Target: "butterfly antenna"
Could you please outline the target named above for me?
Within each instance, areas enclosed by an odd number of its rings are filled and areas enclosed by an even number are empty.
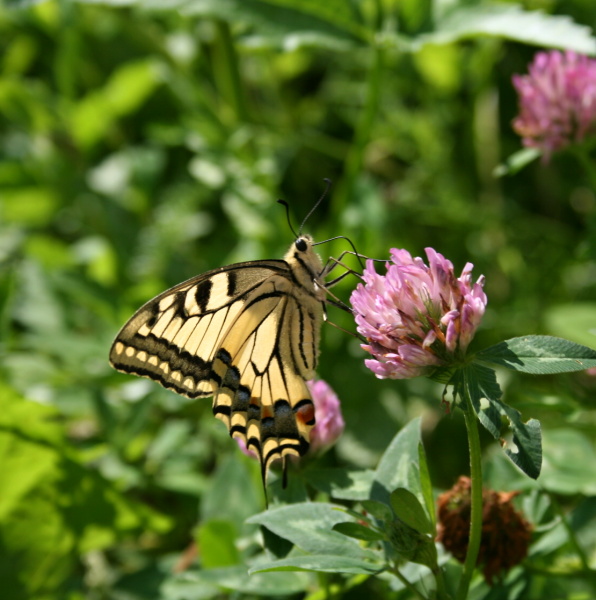
[[[292,225],[290,217],[289,207],[288,203],[284,200],[282,199],[278,199],[277,202],[285,207],[286,211],[287,221],[290,229],[296,238],[300,237],[299,236],[296,232]]]
[[[324,178],[324,182],[327,184],[321,196],[303,220],[299,232],[299,236],[302,232],[302,230],[306,222],[321,203],[328,193],[332,185],[332,181],[328,178]]]

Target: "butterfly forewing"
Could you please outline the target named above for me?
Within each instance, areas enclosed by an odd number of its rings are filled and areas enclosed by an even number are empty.
[[[213,413],[228,426],[231,436],[243,439],[260,460],[264,478],[271,463],[278,458],[304,454],[308,448],[309,433],[314,423],[314,409],[306,380],[313,378],[317,361],[319,332],[323,316],[324,290],[320,282],[315,283],[323,268],[312,248],[312,240],[305,235],[306,247],[293,244],[284,260],[255,261],[224,267],[189,280],[169,290],[147,303],[125,324],[112,345],[110,360],[115,369],[153,379],[165,387],[190,398],[213,396]]]
[[[210,396],[215,389],[211,378],[212,364],[218,338],[224,329],[227,321],[233,320],[242,309],[245,296],[261,284],[263,280],[278,272],[287,270],[287,265],[282,261],[259,261],[258,264],[248,263],[222,268],[191,279],[165,292],[143,306],[122,328],[111,348],[110,361],[115,368],[122,371],[154,379],[164,386],[189,397]],[[227,289],[235,293],[228,295]],[[192,379],[193,387],[188,380]]]

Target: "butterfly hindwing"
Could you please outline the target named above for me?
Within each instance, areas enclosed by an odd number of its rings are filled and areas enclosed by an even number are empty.
[[[273,460],[290,455],[303,455],[308,447],[309,432],[314,424],[314,408],[305,380],[312,378],[316,359],[316,348],[311,342],[301,347],[301,340],[306,339],[303,331],[291,328],[298,323],[312,327],[321,326],[316,320],[309,322],[310,317],[299,315],[309,304],[312,311],[319,309],[319,301],[303,297],[299,303],[294,296],[292,284],[283,277],[272,277],[248,299],[245,310],[224,339],[215,362],[215,368],[222,383],[215,395],[213,405],[214,414],[226,424],[232,436],[244,439],[247,445],[260,459],[265,472]],[[310,341],[313,336],[305,336]]]
[[[323,318],[324,288],[315,282],[323,269],[319,259],[312,249],[312,240],[305,235],[293,244],[284,260],[269,260],[241,263],[218,269],[191,279],[163,293],[140,308],[119,332],[110,352],[110,360],[115,369],[149,378],[178,393],[192,398],[213,396],[213,413],[228,426],[231,437],[243,439],[260,460],[264,478],[272,461],[291,455],[303,455],[309,447],[309,433],[315,421],[313,404],[306,380],[313,378],[317,360],[320,327]]]

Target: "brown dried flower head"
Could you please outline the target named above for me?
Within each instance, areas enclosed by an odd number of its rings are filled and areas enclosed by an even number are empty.
[[[490,584],[503,573],[522,561],[526,557],[531,537],[532,527],[519,511],[512,505],[512,500],[519,492],[498,492],[490,490],[483,490],[483,506],[481,543],[477,563],[482,569],[486,581]],[[462,476],[452,488],[438,497],[439,532],[437,539],[460,563],[465,561],[469,538],[471,503],[470,497],[471,483],[470,478]]]

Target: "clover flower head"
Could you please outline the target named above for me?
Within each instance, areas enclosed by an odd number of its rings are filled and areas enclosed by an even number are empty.
[[[392,248],[386,275],[378,275],[373,262],[369,260],[363,273],[363,283],[359,284],[350,299],[359,333],[366,338],[367,342],[361,346],[374,357],[364,362],[379,378],[403,379],[429,374],[438,367],[446,366],[464,356],[484,313],[487,299],[483,291],[484,276],[472,283],[472,263],[467,263],[458,279],[455,275],[452,263],[431,248],[426,248],[428,265],[419,257],[413,258],[407,250]]]
[[[307,385],[311,393],[315,409],[316,422],[310,433],[310,452],[320,452],[324,451],[330,447],[336,442],[343,432],[345,425],[342,414],[340,402],[336,394],[329,384],[323,380],[309,380]]]
[[[596,133],[596,60],[572,51],[561,52],[555,51],[537,53],[527,75],[513,75],[513,84],[518,93],[520,113],[513,121],[513,128],[522,137],[524,146],[541,149],[545,160],[554,152],[574,143],[581,142],[586,136]]]

